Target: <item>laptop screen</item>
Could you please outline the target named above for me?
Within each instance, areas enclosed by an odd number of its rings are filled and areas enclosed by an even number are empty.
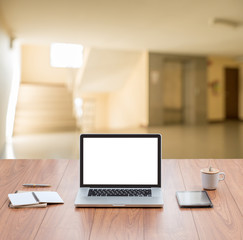
[[[160,182],[161,140],[161,136],[158,134],[81,134],[81,186],[159,186]]]

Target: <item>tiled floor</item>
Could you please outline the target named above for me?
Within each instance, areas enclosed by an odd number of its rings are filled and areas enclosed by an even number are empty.
[[[171,125],[153,128],[148,128],[130,129],[115,131],[107,130],[101,132],[118,133],[161,133],[163,137],[162,144],[162,157],[165,158],[243,158],[243,122],[235,121],[230,121],[223,123],[213,123],[205,125],[196,126],[178,125]],[[13,138],[12,143],[8,143],[6,149],[5,158],[22,158],[35,159],[44,158],[79,159],[79,132],[65,132],[67,133],[44,134],[25,136],[17,136]]]

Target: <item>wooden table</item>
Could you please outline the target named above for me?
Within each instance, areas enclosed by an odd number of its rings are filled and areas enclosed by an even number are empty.
[[[33,239],[63,239],[67,240],[80,239],[161,239],[221,239],[243,239],[243,159],[207,160],[162,160],[162,184],[164,191],[164,208],[159,209],[128,208],[124,209],[114,208],[74,208],[74,202],[79,186],[79,160],[0,160],[0,239],[22,239],[26,240]],[[213,209],[179,209],[174,193],[179,190],[201,190],[200,169],[209,165],[209,160],[215,166],[226,173],[226,181],[220,182],[217,191],[207,191],[214,205]],[[48,183],[52,185],[51,190],[57,191],[64,200],[65,205],[54,205],[39,209],[9,209],[7,194],[23,189],[22,183]]]

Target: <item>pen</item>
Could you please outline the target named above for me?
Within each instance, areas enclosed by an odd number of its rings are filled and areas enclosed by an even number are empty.
[[[49,184],[23,184],[23,186],[28,187],[51,187],[51,185]]]

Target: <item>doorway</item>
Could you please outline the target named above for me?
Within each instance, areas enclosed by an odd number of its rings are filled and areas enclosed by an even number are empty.
[[[239,88],[239,69],[237,68],[225,68],[225,103],[226,119],[238,119],[239,114],[238,110]]]

